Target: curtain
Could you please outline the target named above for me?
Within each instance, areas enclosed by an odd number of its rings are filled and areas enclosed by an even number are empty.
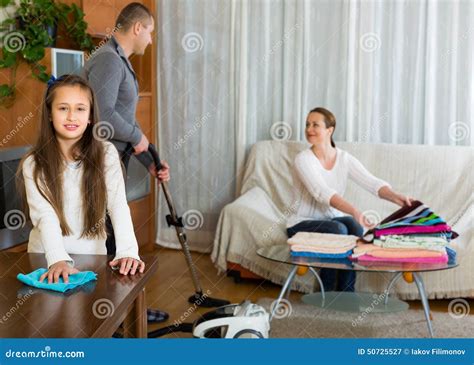
[[[160,0],[158,8],[157,41],[158,45],[158,139],[161,156],[171,164],[170,189],[178,211],[182,215],[192,249],[203,252],[210,251],[220,210],[238,196],[241,176],[249,148],[257,141],[269,139],[304,140],[304,124],[307,113],[313,107],[324,106],[336,114],[337,124],[334,137],[336,141],[352,141],[439,145],[473,145],[474,103],[474,1],[421,1],[229,0]],[[174,230],[166,226],[167,207],[161,198],[158,204],[157,243],[169,247],[179,247]]]

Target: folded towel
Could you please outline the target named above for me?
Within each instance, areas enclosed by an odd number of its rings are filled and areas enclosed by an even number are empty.
[[[433,257],[438,257],[446,255],[446,249],[443,247],[441,251],[435,250],[420,249],[392,248],[382,248],[374,244],[368,244],[358,243],[356,248],[354,248],[353,258],[359,257],[363,255],[368,254],[374,257],[385,258],[410,258]]]
[[[437,257],[432,257],[410,258],[384,258],[374,257],[368,254],[358,257],[356,261],[363,262],[379,262],[402,263],[444,263],[448,262],[448,255],[445,255]]]
[[[405,235],[421,233],[426,233],[441,232],[446,231],[452,229],[446,224],[437,224],[439,225],[427,226],[406,226],[390,228],[382,229],[375,229],[375,237],[385,236],[392,235]]]
[[[294,256],[307,257],[318,258],[335,259],[346,258],[350,256],[352,252],[352,250],[348,250],[347,252],[338,254],[321,253],[311,252],[297,252],[291,251],[291,255]]]
[[[307,232],[298,232],[292,237],[287,240],[288,244],[293,245],[295,244],[300,245],[305,245],[321,247],[329,248],[333,248],[337,247],[342,248],[350,248],[355,247],[356,243],[359,238],[357,236],[349,235],[342,235],[325,233]]]
[[[445,220],[435,213],[426,205],[419,201],[413,201],[411,206],[405,206],[399,209],[381,221],[378,226],[370,230],[364,234],[364,240],[368,242],[372,242],[373,238],[385,235],[400,234],[404,235],[411,234],[427,234],[438,233],[449,234],[448,239],[454,239],[459,235],[447,225]]]
[[[350,246],[345,248],[332,248],[318,247],[316,248],[312,246],[304,245],[292,245],[290,249],[293,252],[307,252],[320,253],[335,254],[339,254],[344,253],[350,250],[354,247]]]
[[[47,272],[47,269],[41,268],[25,275],[21,273],[17,275],[17,279],[26,284],[37,288],[53,290],[53,291],[64,292],[68,290],[73,289],[90,281],[96,280],[97,274],[93,272],[89,271],[85,271],[74,274],[69,275],[69,283],[64,283],[62,276],[59,283],[54,283],[48,284],[47,279],[43,280],[43,282],[40,282],[39,279],[43,273]]]
[[[390,235],[386,236],[382,236],[378,239],[374,239],[374,244],[384,247],[389,247],[390,244],[401,245],[412,247],[426,248],[430,248],[434,246],[447,246],[449,243],[446,237],[419,236],[417,235]]]
[[[456,258],[457,254],[455,250],[452,247],[448,246],[447,245],[446,250],[447,254],[450,262],[456,262]]]

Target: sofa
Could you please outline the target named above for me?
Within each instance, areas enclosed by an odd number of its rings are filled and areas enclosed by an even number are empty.
[[[370,172],[390,183],[394,190],[408,195],[425,203],[446,220],[453,230],[459,233],[459,237],[451,243],[457,252],[459,267],[445,271],[423,272],[423,279],[430,299],[474,297],[474,244],[473,240],[474,222],[474,199],[473,195],[474,177],[474,148],[462,146],[440,146],[338,142],[337,146],[358,158]],[[255,144],[250,151],[246,164],[239,197],[233,202],[224,207],[219,218],[211,257],[219,272],[226,272],[231,262],[277,284],[282,284],[289,273],[290,266],[261,258],[255,253],[259,248],[287,243],[286,220],[293,210],[292,203],[292,189],[293,181],[292,164],[296,155],[310,145],[306,143],[293,141],[263,141]],[[350,181],[344,197],[361,210],[372,216],[382,219],[400,207],[369,193]],[[357,273],[356,291],[382,293],[393,274],[388,273]],[[399,280],[392,291],[400,298],[408,300],[419,299],[416,285]],[[297,276],[291,289],[309,293],[316,288],[313,275]]]

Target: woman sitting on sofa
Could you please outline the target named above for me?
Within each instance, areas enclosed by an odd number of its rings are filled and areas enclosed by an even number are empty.
[[[294,162],[295,175],[294,198],[299,204],[295,212],[289,219],[287,223],[287,230],[289,238],[299,232],[313,232],[363,236],[363,225],[372,229],[371,225],[360,211],[343,198],[348,178],[352,180],[368,191],[381,198],[392,202],[400,206],[411,205],[412,199],[408,197],[393,191],[388,183],[372,175],[354,156],[336,147],[332,137],[336,126],[335,116],[327,109],[319,107],[310,111],[307,117],[305,132],[307,140],[312,146],[297,155]],[[325,290],[330,291],[354,291],[355,279],[355,272],[348,270],[321,269],[320,274]]]

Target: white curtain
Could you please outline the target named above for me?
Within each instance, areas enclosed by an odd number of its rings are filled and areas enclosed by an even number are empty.
[[[304,124],[307,113],[312,107],[323,106],[333,111],[338,120],[334,140],[439,145],[473,145],[474,105],[474,1],[365,1],[229,0],[159,0],[157,30],[159,79],[158,106],[158,128],[160,153],[171,165],[170,189],[178,210],[183,216],[191,248],[200,251],[209,251],[220,210],[238,195],[240,178],[248,150],[256,141],[268,139],[304,140]],[[161,198],[158,208],[158,244],[170,247],[179,247],[174,231],[165,225],[167,209]]]

